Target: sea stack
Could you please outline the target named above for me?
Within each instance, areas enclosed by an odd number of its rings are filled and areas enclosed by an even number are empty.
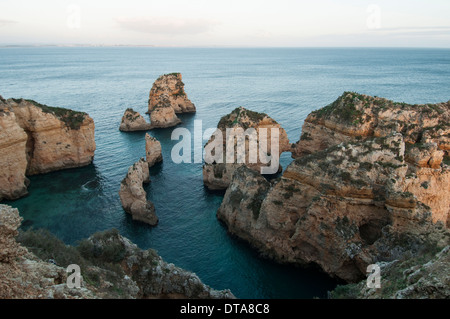
[[[148,112],[151,118],[151,124],[155,127],[159,127],[161,128],[175,126],[181,122],[176,115],[176,113],[192,113],[196,112],[195,106],[188,98],[184,88],[184,84],[182,81],[182,77],[180,73],[172,73],[160,76],[154,83],[150,91],[148,107]]]
[[[0,98],[0,160],[3,164],[3,168],[0,174],[0,199],[16,199],[27,194],[28,181],[26,175],[40,174],[63,169],[85,166],[92,163],[96,146],[94,134],[94,121],[88,114],[63,108],[46,106],[31,100],[19,99],[6,99]]]
[[[144,131],[152,129],[152,125],[151,124],[146,122],[145,118],[139,113],[135,111],[131,108],[127,108],[122,118],[122,120],[119,129],[121,131]]]
[[[145,136],[146,146],[146,163],[147,161],[149,167],[153,166],[157,163],[162,161],[163,160],[162,156],[162,152],[161,143],[155,138],[151,136],[147,133]]]
[[[271,154],[271,128],[277,128],[279,133],[278,144],[279,154],[286,151],[290,151],[290,144],[285,130],[273,119],[264,113],[260,113],[249,110],[243,107],[238,107],[229,114],[222,117],[216,128],[221,132],[222,140],[218,142],[223,150],[223,158],[221,162],[206,163],[203,167],[203,180],[206,187],[212,190],[225,190],[230,183],[234,172],[240,166],[245,165],[251,169],[260,172],[261,167],[270,165],[262,163],[258,150],[261,142],[260,137],[260,129],[267,129],[267,140],[266,142],[268,154]],[[256,143],[252,146],[248,139],[245,140],[245,164],[239,163],[237,159],[237,139],[235,139],[234,144],[235,159],[234,163],[226,163],[226,159],[227,129],[241,129],[245,132],[248,128],[253,129],[257,132],[257,138]],[[249,151],[255,152],[258,158],[253,164],[249,160]],[[208,148],[211,143],[216,143],[215,138],[215,133],[206,144],[204,148]],[[279,170],[282,170],[280,165]]]
[[[130,167],[126,176],[121,183],[119,194],[124,210],[132,215],[133,220],[138,220],[153,226],[158,224],[158,220],[153,203],[146,199],[147,194],[143,188],[143,183],[149,183],[150,181],[148,163],[142,158]]]
[[[449,102],[430,105],[400,105],[383,99],[346,93],[334,103],[309,115],[303,129],[301,140],[294,147],[295,160],[287,167],[280,179],[269,182],[258,173],[246,167],[241,167],[235,171],[216,216],[225,223],[230,232],[247,241],[263,254],[280,262],[301,265],[317,265],[329,275],[350,282],[356,282],[365,278],[368,265],[385,261],[400,260],[432,250],[438,251],[449,244],[449,218],[450,168],[448,164]]]

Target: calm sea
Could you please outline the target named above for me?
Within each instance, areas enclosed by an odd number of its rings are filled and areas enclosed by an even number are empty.
[[[95,119],[97,148],[93,164],[87,167],[31,177],[30,196],[7,204],[18,208],[25,220],[23,227],[46,228],[70,245],[98,231],[115,228],[142,248],[154,248],[167,261],[194,272],[207,284],[217,289],[229,288],[238,298],[303,298],[326,297],[326,292],[335,286],[335,282],[317,270],[306,270],[280,265],[260,258],[248,245],[228,235],[223,225],[216,220],[216,213],[223,196],[208,192],[203,185],[201,164],[174,164],[169,155],[176,142],[171,140],[172,129],[155,130],[150,133],[162,142],[164,162],[151,169],[151,182],[146,188],[148,198],[154,202],[161,223],[153,228],[133,221],[122,209],[118,194],[120,183],[129,166],[145,155],[144,133],[122,133],[118,129],[124,110],[130,106],[143,114],[147,109],[149,91],[155,79],[163,73],[181,72],[188,96],[197,106],[197,114],[180,116],[183,122],[181,126],[193,130],[194,120],[203,120],[203,128],[215,127],[221,116],[240,106],[269,114],[286,129],[291,142],[298,141],[303,121],[308,113],[332,102],[346,90],[412,103],[432,103],[450,100],[450,50],[430,49],[222,49],[192,48],[0,48],[0,93],[4,98],[21,97],[32,99],[44,104],[84,111]],[[292,159],[286,153],[281,161],[284,168]]]

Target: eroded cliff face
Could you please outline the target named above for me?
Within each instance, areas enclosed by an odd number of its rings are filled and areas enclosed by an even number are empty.
[[[4,100],[0,99],[0,163],[2,163],[2,168],[0,172],[0,202],[3,198],[10,199],[17,199],[27,194],[28,181],[25,175],[28,163],[25,150],[27,143],[27,135],[23,129],[19,126],[15,115]]]
[[[152,125],[146,121],[144,117],[138,112],[134,111],[132,108],[128,108],[123,115],[119,129],[121,131],[143,131],[152,129]]]
[[[301,139],[292,148],[292,157],[297,158],[319,151],[342,142],[355,142],[372,138],[387,136],[394,133],[402,133],[405,143],[405,158],[408,169],[408,175],[414,177],[405,182],[405,191],[411,192],[422,202],[431,208],[434,222],[440,220],[450,225],[449,213],[450,209],[450,184],[448,164],[450,164],[450,102],[434,104],[414,105],[403,103],[397,103],[386,99],[348,92],[346,92],[331,104],[308,115],[303,126]]]
[[[221,118],[218,124],[217,128],[221,133],[222,140],[216,141],[215,132],[205,146],[206,149],[212,147],[212,155],[215,156],[215,145],[222,149],[222,162],[214,160],[212,163],[206,163],[203,167],[203,177],[204,185],[210,189],[215,190],[225,190],[230,184],[234,171],[241,166],[245,165],[251,169],[260,172],[262,167],[268,167],[271,163],[264,163],[261,159],[259,151],[260,144],[262,143],[261,136],[261,129],[265,129],[267,133],[265,143],[262,149],[266,150],[269,157],[272,153],[271,136],[271,128],[278,129],[279,134],[278,139],[278,153],[280,154],[286,151],[290,151],[290,146],[286,131],[273,119],[266,114],[255,112],[239,107],[234,110],[229,114]],[[227,146],[227,129],[231,129],[235,130],[240,129],[245,132],[248,129],[254,129],[257,133],[256,143],[252,144],[247,136],[243,142],[245,146],[245,164],[239,163],[238,158],[238,142],[236,138],[233,143],[234,162],[228,164],[226,158]],[[250,161],[250,151],[257,155],[256,161]],[[278,171],[282,170],[280,165]]]
[[[142,250],[126,238],[122,237],[116,229],[95,234],[79,243],[77,247],[67,246],[49,233],[30,230],[19,235],[20,245],[16,240],[21,220],[18,210],[5,205],[0,205],[0,298],[16,299],[20,298],[45,299],[61,298],[66,299],[124,298],[128,299],[143,298],[235,298],[229,290],[215,290],[201,282],[198,276],[165,261],[152,249]],[[81,288],[68,288],[66,267],[70,264],[80,265],[81,275]],[[47,261],[49,255],[52,259],[52,263]]]
[[[5,148],[1,150],[2,162],[5,167],[1,175],[9,182],[0,186],[3,198],[14,199],[26,194],[22,185],[28,184],[25,175],[34,175],[64,169],[78,167],[90,164],[93,160],[95,148],[94,121],[85,113],[59,108],[49,107],[30,100],[18,99],[3,100],[0,120],[2,128],[0,135],[0,144]]]
[[[148,163],[142,158],[130,167],[126,176],[122,181],[119,192],[120,199],[124,210],[132,215],[133,220],[141,221],[153,226],[158,223],[158,218],[155,213],[155,209],[153,203],[146,198],[147,194],[143,188],[143,183],[150,183],[149,168]]]
[[[430,244],[442,246],[448,244],[448,232],[443,222],[430,207],[420,201],[410,190],[416,178],[409,170],[409,166],[405,159],[405,143],[400,132],[386,137],[376,138],[357,143],[342,143],[295,160],[288,166],[280,179],[270,183],[257,173],[241,166],[235,173],[216,216],[227,225],[229,231],[248,241],[262,253],[281,262],[302,265],[315,264],[331,275],[353,283],[364,278],[367,265],[382,260],[393,260],[412,250],[416,253]],[[447,174],[448,166],[443,165],[439,174]],[[442,221],[437,224],[433,223],[433,218]]]
[[[151,124],[155,127],[159,127],[161,128],[175,126],[181,122],[175,113],[192,113],[196,112],[195,106],[188,98],[184,88],[184,84],[182,81],[182,77],[180,73],[173,73],[171,74],[166,74],[159,77],[154,83],[150,91],[148,111],[151,118]]]

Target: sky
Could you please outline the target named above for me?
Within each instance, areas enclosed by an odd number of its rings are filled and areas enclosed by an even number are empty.
[[[37,1],[23,0],[0,0],[0,45],[70,45],[74,44],[91,45],[144,45],[167,46],[190,46],[287,47],[435,47],[450,48],[450,0],[369,0],[317,0],[313,1],[293,0],[157,0],[95,0],[41,0]]]

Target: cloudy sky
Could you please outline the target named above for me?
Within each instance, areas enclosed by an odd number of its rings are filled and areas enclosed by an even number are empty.
[[[69,44],[124,45],[193,46],[236,46],[297,47],[310,46],[419,47],[450,47],[450,0],[370,0],[318,0],[314,1],[292,0],[157,0],[98,0],[94,1],[76,0],[69,1],[61,0],[0,0],[0,45],[21,44]]]

